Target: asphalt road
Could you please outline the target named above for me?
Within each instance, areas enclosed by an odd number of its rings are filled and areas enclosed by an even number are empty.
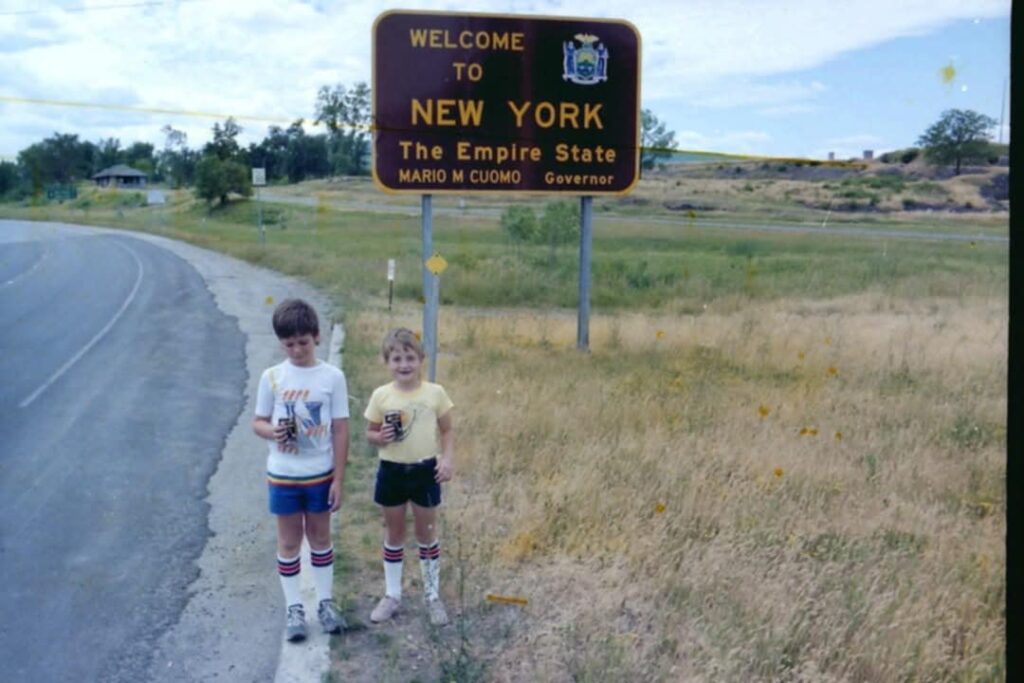
[[[0,225],[0,508],[0,679],[16,681],[144,681],[155,642],[176,622],[189,599],[187,588],[198,576],[197,560],[208,538],[206,491],[226,439],[245,405],[245,339],[235,320],[220,311],[201,277],[185,260],[148,242],[121,235],[77,233],[54,226],[3,221]]]

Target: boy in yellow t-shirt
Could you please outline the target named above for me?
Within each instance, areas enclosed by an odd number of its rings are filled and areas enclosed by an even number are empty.
[[[441,385],[421,380],[421,370],[424,354],[421,344],[412,331],[400,327],[386,334],[382,346],[382,355],[394,381],[375,389],[363,414],[367,421],[366,434],[368,441],[378,447],[380,460],[373,500],[382,507],[386,530],[383,552],[385,576],[385,594],[371,614],[371,621],[379,623],[392,617],[400,606],[407,503],[412,507],[426,602],[431,623],[441,625],[447,624],[447,616],[439,595],[439,565],[440,551],[436,528],[436,513],[441,501],[441,483],[451,479],[453,466],[453,434],[451,414],[452,402]]]

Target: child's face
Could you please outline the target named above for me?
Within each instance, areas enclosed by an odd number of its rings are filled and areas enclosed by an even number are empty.
[[[392,350],[388,355],[387,365],[395,381],[401,385],[415,385],[419,380],[422,361],[418,354],[412,349],[404,348]]]
[[[308,333],[284,338],[280,339],[280,342],[287,355],[294,365],[301,366],[311,366],[316,364],[316,345],[319,341],[318,337]]]

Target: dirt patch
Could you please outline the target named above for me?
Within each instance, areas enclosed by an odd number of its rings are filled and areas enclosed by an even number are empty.
[[[488,603],[479,591],[474,591],[475,599],[471,605],[456,593],[442,591],[451,622],[442,628],[430,624],[415,580],[411,591],[404,595],[402,609],[388,622],[380,624],[371,623],[368,616],[379,597],[380,572],[364,571],[356,579],[359,588],[364,590],[345,605],[349,629],[332,644],[330,680],[350,683],[412,682],[501,680],[492,669],[494,662],[499,661],[507,639],[525,628],[528,618],[520,606]],[[457,576],[447,583],[458,583]]]

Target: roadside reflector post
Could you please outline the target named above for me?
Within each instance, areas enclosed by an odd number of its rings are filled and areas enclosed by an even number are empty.
[[[393,289],[395,274],[395,259],[388,259],[387,266],[388,292],[388,307],[389,313],[392,309]]]
[[[266,185],[266,177],[265,168],[260,167],[258,168],[255,167],[251,169],[251,183],[255,188],[258,219],[258,228],[260,236],[260,241],[261,245],[265,244],[265,230],[263,222],[262,207],[260,200],[260,187]]]

